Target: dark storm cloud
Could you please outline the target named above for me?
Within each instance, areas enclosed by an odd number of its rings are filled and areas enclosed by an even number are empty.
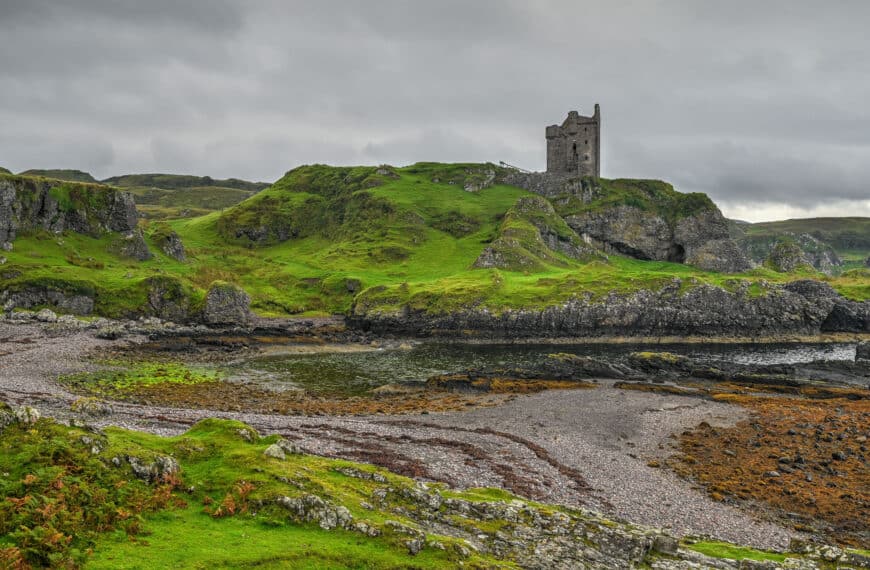
[[[543,126],[560,121],[570,108],[590,112],[594,101],[603,105],[604,176],[656,177],[672,181],[682,190],[707,192],[736,214],[771,216],[819,211],[870,215],[870,74],[869,3],[844,1],[826,4],[794,1],[722,2],[687,0],[632,0],[601,2],[491,0],[427,2],[399,0],[292,2],[277,1],[78,1],[0,0],[0,164],[18,170],[34,167],[87,168],[99,177],[134,171],[173,171],[268,180],[301,163],[405,163],[421,160],[505,161],[538,170],[544,166]]]

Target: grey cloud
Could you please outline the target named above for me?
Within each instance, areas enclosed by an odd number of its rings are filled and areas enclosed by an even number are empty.
[[[870,41],[864,29],[870,17],[869,3],[845,0],[821,8],[816,2],[790,0],[715,2],[688,0],[567,1],[494,0],[429,2],[324,0],[317,2],[267,0],[175,1],[0,0],[0,30],[9,49],[0,50],[0,164],[16,169],[65,165],[92,169],[97,177],[150,169],[269,180],[302,162],[402,164],[419,160],[506,161],[530,168],[544,168],[543,126],[560,121],[570,108],[588,112],[600,101],[604,120],[604,175],[657,177],[673,181],[682,189],[704,191],[727,203],[769,202],[800,205],[866,198],[870,159],[870,74]],[[104,141],[111,153],[68,152],[68,141]]]

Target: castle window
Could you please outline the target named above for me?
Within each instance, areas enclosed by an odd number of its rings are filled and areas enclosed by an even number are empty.
[[[589,143],[588,139],[586,140],[585,140],[584,144],[588,145]]]

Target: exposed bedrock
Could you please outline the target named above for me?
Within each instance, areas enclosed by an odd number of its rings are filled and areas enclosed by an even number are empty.
[[[132,233],[136,230],[138,214],[131,194],[105,186],[72,183],[56,180],[26,177],[5,177],[0,180],[0,244],[13,242],[20,232],[40,229],[56,233],[67,230],[96,237],[106,232]]]
[[[529,173],[513,172],[504,176],[504,182],[546,196],[565,217],[567,224],[585,239],[608,252],[615,252],[645,260],[668,261],[693,265],[703,269],[722,272],[739,272],[750,268],[752,264],[737,244],[731,238],[727,221],[716,206],[704,194],[681,194],[665,183],[654,181],[633,181],[627,190],[629,182],[598,180],[548,173]]]
[[[826,332],[870,332],[870,302],[859,303],[840,297],[828,284],[807,280],[793,282],[784,286],[770,285],[761,295],[751,294],[747,282],[732,291],[709,285],[699,285],[684,292],[680,279],[674,279],[670,284],[657,291],[642,290],[629,294],[612,293],[604,298],[581,297],[562,304],[537,310],[509,309],[496,313],[481,307],[440,314],[414,310],[409,307],[390,312],[367,309],[359,303],[353,306],[350,325],[377,332],[400,332],[422,336],[455,336],[491,338],[534,338],[616,336],[737,336],[811,335]]]

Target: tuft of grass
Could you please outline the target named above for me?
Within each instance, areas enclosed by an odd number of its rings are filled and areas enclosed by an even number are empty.
[[[765,561],[782,562],[788,557],[784,554],[754,549],[716,541],[703,541],[689,544],[685,546],[690,549],[710,557],[719,558],[723,558],[740,561],[746,559],[758,561]]]

